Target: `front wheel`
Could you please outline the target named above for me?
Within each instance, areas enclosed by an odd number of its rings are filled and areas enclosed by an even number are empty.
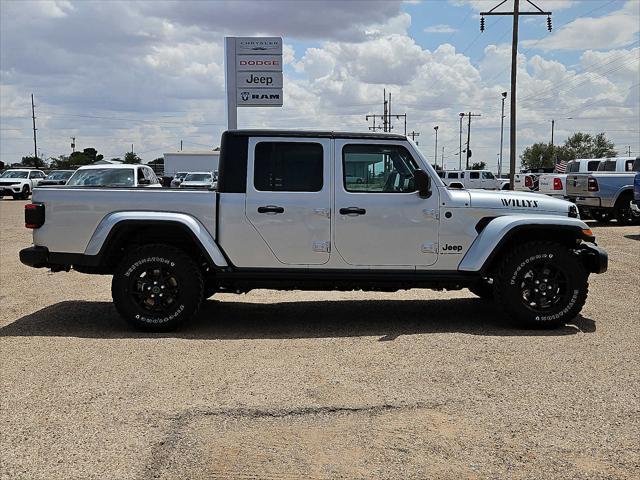
[[[541,241],[526,243],[514,249],[502,262],[498,277],[494,283],[494,291],[497,303],[517,325],[527,328],[555,328],[573,319],[578,315],[585,303],[588,291],[588,274],[579,258],[562,244]]]
[[[30,194],[30,188],[26,185],[25,185],[22,190],[21,195],[20,193],[19,199],[25,200],[29,198]]]
[[[123,318],[136,328],[148,331],[161,332],[172,330],[195,315],[200,307],[203,299],[203,279],[200,270],[189,256],[181,250],[171,246],[162,244],[141,246],[130,253],[117,267],[112,280],[112,296],[116,309]]]

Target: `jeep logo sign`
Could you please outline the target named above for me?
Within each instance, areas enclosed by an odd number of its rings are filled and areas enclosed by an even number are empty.
[[[251,87],[282,88],[283,84],[283,76],[281,72],[238,72],[237,77],[237,86],[241,89]]]

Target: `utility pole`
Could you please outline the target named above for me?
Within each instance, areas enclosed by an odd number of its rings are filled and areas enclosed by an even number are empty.
[[[70,137],[72,141],[71,143],[72,153],[76,152],[75,151],[76,137]]]
[[[468,130],[466,150],[466,169],[469,169],[469,158],[471,157],[472,153],[470,149],[470,140],[471,122],[471,118],[474,117],[479,117],[482,115],[480,114],[476,114],[471,112],[467,112],[469,113],[465,114],[468,118]]]
[[[502,172],[503,156],[503,141],[504,119],[505,118],[504,111],[504,107],[506,98],[508,93],[506,92],[502,92],[502,104],[501,125],[500,144],[500,148],[498,164],[498,170],[497,168],[498,177],[500,177]]]
[[[415,141],[415,137],[419,136],[421,134],[418,132],[413,131],[409,133],[408,132],[407,136],[410,136],[413,141]],[[416,140],[416,145],[420,144],[417,141]]]
[[[445,146],[442,146],[441,159],[441,166],[442,170],[445,170],[445,159],[444,154],[445,150]]]
[[[554,145],[554,129],[555,121],[556,120],[552,119],[551,124],[551,145],[552,149]]]
[[[131,153],[134,154],[134,145],[132,142],[131,149]]]
[[[628,153],[628,157],[631,157],[631,146],[629,146],[631,145],[627,146]]]
[[[462,124],[465,113],[459,113],[460,122],[459,131],[459,170],[462,170],[461,165],[462,165],[461,161],[462,151]]]
[[[435,135],[435,139],[434,158],[434,164],[437,168],[437,146],[438,128],[440,128],[436,125],[435,127],[434,125]]]
[[[34,157],[38,159],[37,148],[36,126],[35,119],[35,113],[34,98],[33,94],[31,94],[32,114],[33,130],[34,152]]]
[[[180,151],[184,150],[183,149],[183,140],[181,140],[180,143]]]
[[[504,0],[487,12],[481,12],[480,30],[483,32],[485,28],[484,16],[505,15],[513,17],[512,47],[511,62],[511,85],[510,108],[510,189],[514,190],[514,180],[516,164],[516,92],[518,39],[518,33],[519,17],[526,15],[547,15],[547,27],[550,33],[552,29],[551,18],[551,12],[546,12],[541,9],[530,0],[525,1],[534,7],[539,11],[529,12],[520,12],[520,0],[513,0],[514,4],[513,12],[495,12],[493,11],[507,1]]]
[[[364,117],[367,122],[371,119],[373,124],[368,127],[371,131],[381,130],[384,132],[391,132],[393,128],[392,121],[393,116],[398,120],[402,118],[404,121],[404,135],[407,136],[407,114],[391,114],[391,91],[387,98],[386,89],[382,91],[384,96],[383,107],[383,111],[382,115],[378,114],[368,114]],[[376,119],[382,119],[382,125],[376,125]]]

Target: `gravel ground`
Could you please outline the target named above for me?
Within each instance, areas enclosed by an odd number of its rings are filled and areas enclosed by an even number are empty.
[[[1,478],[35,479],[388,478],[527,478],[590,479],[639,478],[640,474],[639,356],[640,234],[639,227],[594,226],[600,244],[610,252],[610,270],[604,275],[592,276],[588,303],[574,324],[554,331],[520,331],[511,329],[494,317],[494,307],[468,293],[413,290],[394,294],[255,291],[243,296],[221,295],[207,301],[198,319],[178,333],[153,336],[132,331],[119,319],[110,301],[110,277],[33,270],[18,263],[18,250],[30,244],[30,233],[22,227],[23,201],[0,200],[0,244]]]

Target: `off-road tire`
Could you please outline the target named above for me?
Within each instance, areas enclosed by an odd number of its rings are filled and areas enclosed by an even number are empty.
[[[27,200],[31,194],[30,189],[26,184],[23,188],[21,193],[18,198],[23,200]]]
[[[484,300],[494,300],[494,289],[493,285],[488,283],[484,281],[480,281],[468,287],[469,291],[470,291],[477,296]]]
[[[201,271],[190,257],[180,249],[165,244],[152,244],[139,247],[127,254],[117,267],[112,280],[112,297],[118,313],[129,323],[137,329],[154,332],[164,332],[173,330],[196,315],[202,303],[204,284]]]
[[[533,241],[517,247],[507,255],[501,264],[494,282],[494,293],[496,302],[515,325],[524,328],[555,328],[568,322],[578,315],[585,303],[588,292],[588,274],[578,256],[561,244],[553,242]],[[541,305],[535,305],[534,298],[540,298]],[[548,297],[539,297],[545,291]],[[544,301],[551,302],[551,305],[545,305]],[[559,280],[547,280],[555,277]],[[542,289],[544,285],[548,290]],[[544,273],[550,271],[556,273]]]

